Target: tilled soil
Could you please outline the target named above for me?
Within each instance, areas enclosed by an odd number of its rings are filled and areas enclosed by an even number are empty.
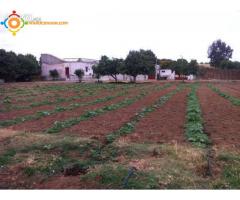
[[[141,89],[137,88],[139,89],[132,90],[129,94],[118,97],[106,102],[99,103],[94,105],[80,107],[71,111],[66,111],[58,113],[48,116],[42,118],[38,120],[31,121],[27,121],[27,122],[15,125],[9,128],[13,130],[30,131],[36,132],[37,131],[43,131],[49,128],[53,125],[55,121],[61,121],[66,120],[73,117],[78,117],[84,113],[85,112],[91,110],[93,110],[104,107],[104,106],[113,104],[121,101],[128,97],[133,97],[136,95],[138,95],[141,90]],[[105,97],[104,93],[103,95],[102,93],[102,97]]]
[[[223,145],[231,147],[235,147],[240,148],[240,107],[232,105],[229,101],[218,95],[212,91],[206,86],[201,86],[198,91],[198,95],[203,115],[205,131],[209,136],[214,145],[219,145],[219,146]]]
[[[140,109],[151,105],[159,98],[165,94],[168,93],[173,90],[176,89],[176,86],[172,86],[172,87],[165,89],[161,91],[151,93],[142,99],[136,102],[129,106],[119,109],[116,111],[109,112],[107,113],[91,119],[91,120],[81,122],[80,124],[76,125],[69,129],[64,132],[70,133],[73,133],[82,136],[92,136],[100,138],[102,138],[108,134],[119,129],[122,125],[130,120]]]
[[[142,119],[137,125],[134,133],[129,135],[122,138],[121,139],[127,142],[129,141],[141,143],[142,142],[171,143],[185,143],[186,139],[184,135],[184,127],[186,114],[187,104],[187,95],[189,90],[185,89],[185,90],[178,93],[173,96],[163,105],[155,111],[151,113]]]
[[[0,113],[0,120],[8,120],[13,119],[17,117],[21,117],[34,114],[39,111],[53,110],[56,106],[62,106],[64,107],[69,105],[73,103],[83,103],[91,101],[93,101],[98,98],[103,98],[103,97],[112,95],[112,93],[107,91],[105,91],[100,94],[95,95],[87,97],[84,97],[80,99],[67,102],[60,103],[56,105],[57,104],[39,106],[30,108],[31,109],[15,110],[8,112]],[[70,95],[69,93],[68,98],[77,95]],[[115,91],[114,93],[116,94]]]
[[[227,94],[240,99],[240,85],[238,89],[237,87],[235,88],[234,86],[223,84],[217,84],[219,85],[215,85],[215,87],[219,88],[221,91]]]

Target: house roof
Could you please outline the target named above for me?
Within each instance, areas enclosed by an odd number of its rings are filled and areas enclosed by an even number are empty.
[[[49,64],[49,65],[68,63],[79,62],[86,63],[95,64],[99,61],[98,60],[83,58],[67,58],[61,59],[57,57],[50,54],[41,54],[41,58],[40,59],[41,63]]]

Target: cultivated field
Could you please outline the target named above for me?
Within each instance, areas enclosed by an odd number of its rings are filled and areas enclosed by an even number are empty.
[[[77,189],[170,189],[191,188],[195,189],[226,188],[240,189],[240,82],[202,82],[188,83],[187,82],[162,82],[135,84],[101,84],[57,83],[30,83],[8,84],[0,85],[0,188],[29,188],[50,189],[54,188]]]

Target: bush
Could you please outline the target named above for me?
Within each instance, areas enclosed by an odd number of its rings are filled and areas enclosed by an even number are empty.
[[[55,80],[59,78],[59,74],[57,70],[56,69],[48,71],[50,72],[50,76],[54,79],[52,80]]]
[[[84,75],[84,71],[81,69],[77,69],[76,71],[75,69],[75,73],[74,71],[75,75],[79,76],[78,77],[80,83],[81,82]]]

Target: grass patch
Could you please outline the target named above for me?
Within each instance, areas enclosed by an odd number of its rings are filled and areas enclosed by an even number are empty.
[[[132,176],[130,177],[129,178],[127,184],[124,184],[126,178],[129,174],[129,169],[121,165],[116,166],[104,165],[99,170],[92,172],[89,173],[81,178],[81,180],[86,181],[92,181],[97,182],[96,184],[103,188],[120,189],[157,189],[158,187],[158,183],[156,178],[153,174],[145,172],[138,171],[134,172]]]
[[[4,154],[0,156],[0,166],[4,166],[10,163],[13,157],[15,156],[16,152],[15,150],[11,149],[12,150],[7,150]]]

